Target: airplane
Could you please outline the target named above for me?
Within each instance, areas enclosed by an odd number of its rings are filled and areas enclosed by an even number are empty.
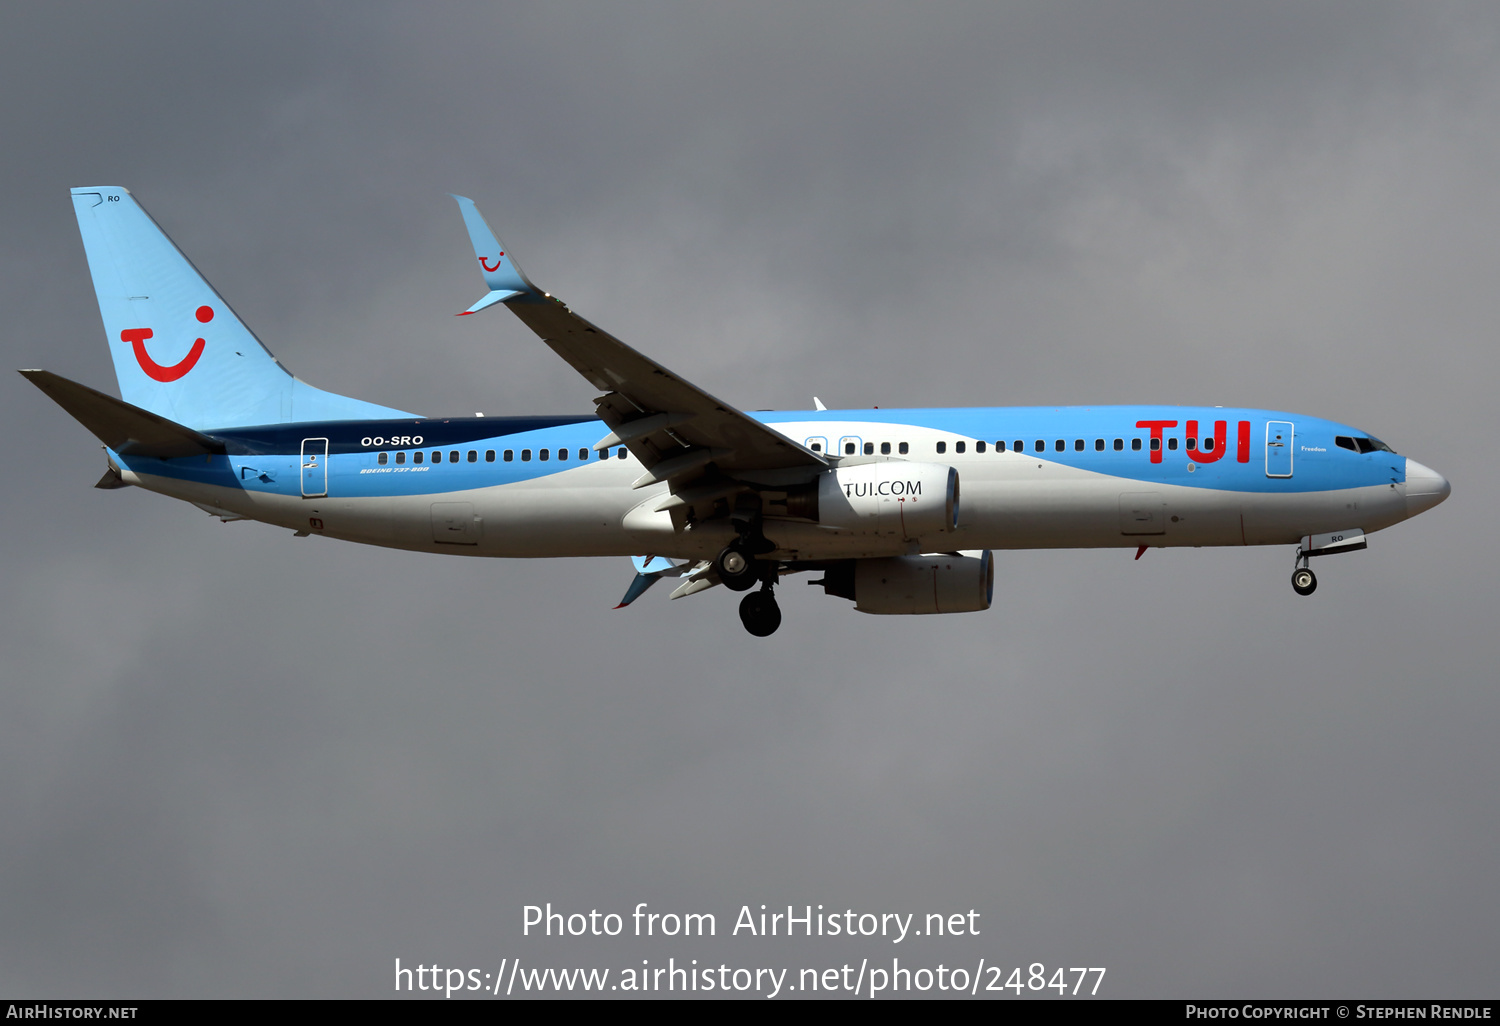
[[[484,557],[631,556],[636,571],[618,607],[628,606],[661,579],[675,579],[674,599],[716,587],[743,593],[738,612],[749,634],[769,637],[782,621],[773,589],[788,573],[822,573],[808,582],[872,615],[984,611],[994,599],[994,550],[1034,548],[1135,548],[1137,560],[1151,547],[1296,545],[1292,588],[1307,596],[1317,587],[1310,558],[1366,549],[1368,535],[1436,506],[1452,491],[1444,477],[1357,428],[1314,417],[1251,408],[1136,406],[831,410],[746,412],[714,397],[581,317],[532,283],[468,198],[455,196],[487,291],[461,317],[504,305],[599,392],[592,415],[429,417],[323,391],[289,374],[124,187],[82,187],[71,192],[122,399],[40,369],[20,371],[104,444],[107,469],[96,488],[136,486],[191,503],[224,521],[255,520],[313,535],[401,549]]]

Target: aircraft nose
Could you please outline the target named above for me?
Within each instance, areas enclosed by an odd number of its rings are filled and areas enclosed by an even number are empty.
[[[1406,500],[1410,517],[1435,506],[1445,500],[1451,492],[1451,485],[1442,475],[1412,459],[1408,458],[1406,462]]]

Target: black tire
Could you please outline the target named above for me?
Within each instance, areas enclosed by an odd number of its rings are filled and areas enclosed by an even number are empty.
[[[761,568],[755,560],[739,546],[732,544],[724,549],[715,559],[715,569],[721,581],[728,590],[738,592],[747,591],[759,581]]]
[[[746,595],[741,601],[739,610],[742,623],[750,634],[757,637],[767,637],[774,633],[781,624],[782,616],[779,606],[771,592],[767,590],[760,590]]]
[[[1292,575],[1292,585],[1297,594],[1305,596],[1311,594],[1316,590],[1317,584],[1316,577],[1309,568],[1297,568]]]

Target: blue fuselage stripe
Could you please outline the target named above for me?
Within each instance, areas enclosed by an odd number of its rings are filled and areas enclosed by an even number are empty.
[[[1360,454],[1335,445],[1335,435],[1363,436],[1360,430],[1318,418],[1258,409],[1122,406],[761,412],[751,415],[771,426],[787,425],[786,432],[801,444],[817,438],[826,451],[842,455],[841,445],[853,440],[858,456],[870,442],[878,456],[887,442],[894,458],[968,466],[1016,456],[1130,480],[1226,491],[1293,493],[1332,490],[1405,482],[1405,459],[1386,451]],[[590,447],[609,429],[593,416],[554,416],[317,422],[208,432],[225,441],[228,456],[158,460],[124,456],[120,462],[141,473],[287,495],[302,494],[304,439],[326,439],[329,491],[350,497],[439,494],[565,475],[602,462]],[[1290,422],[1291,477],[1267,475],[1267,424]],[[1223,447],[1206,452],[1200,447],[1225,422]],[[1198,450],[1187,450],[1188,422],[1196,422]],[[1151,451],[1153,428],[1137,425],[1155,421],[1160,450]],[[1241,422],[1248,423],[1248,443],[1241,444]]]

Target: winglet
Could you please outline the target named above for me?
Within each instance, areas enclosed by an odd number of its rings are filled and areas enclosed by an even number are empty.
[[[468,309],[454,316],[467,316],[481,311],[497,303],[524,293],[518,291],[496,290],[490,292]]]
[[[505,300],[537,291],[486,223],[472,200],[466,197],[450,194],[457,201],[486,284],[490,290],[488,294],[459,316],[476,313]]]

